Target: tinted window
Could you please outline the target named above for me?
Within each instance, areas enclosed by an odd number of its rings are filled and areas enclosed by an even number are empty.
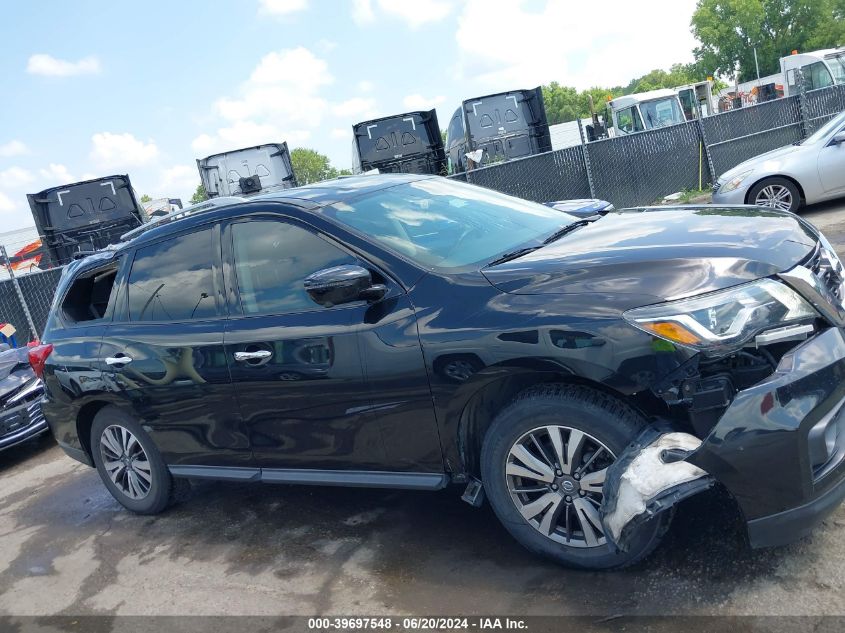
[[[137,250],[128,282],[129,320],[134,321],[180,321],[217,316],[212,273],[212,231],[207,229],[167,240]]]
[[[303,288],[304,278],[319,270],[339,265],[356,263],[355,258],[303,228],[277,221],[254,221],[232,225],[235,265],[241,303],[244,314],[278,314],[323,309],[310,298]]]

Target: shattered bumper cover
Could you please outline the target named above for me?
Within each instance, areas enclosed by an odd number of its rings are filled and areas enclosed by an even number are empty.
[[[782,359],[776,371],[768,379],[738,393],[709,435],[702,441],[688,434],[653,430],[626,450],[608,472],[602,515],[607,538],[624,550],[633,529],[641,522],[718,481],[735,499],[747,523],[750,544],[754,547],[784,545],[807,534],[845,499],[845,336],[842,329],[830,328],[795,348]]]

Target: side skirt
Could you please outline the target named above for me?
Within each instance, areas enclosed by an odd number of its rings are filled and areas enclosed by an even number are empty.
[[[306,469],[285,469],[176,465],[167,467],[174,477],[181,477],[230,481],[257,481],[268,483],[381,488],[419,490],[438,490],[446,487],[449,481],[448,475],[444,473],[420,473],[376,471],[328,470]]]

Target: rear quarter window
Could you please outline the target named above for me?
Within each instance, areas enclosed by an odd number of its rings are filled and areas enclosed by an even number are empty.
[[[61,312],[64,321],[70,324],[100,320],[107,316],[107,310],[116,289],[115,282],[120,263],[119,259],[105,267],[83,273],[70,282],[61,304]]]

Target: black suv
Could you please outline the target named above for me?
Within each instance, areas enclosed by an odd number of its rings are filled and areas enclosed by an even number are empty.
[[[737,503],[753,546],[779,545],[803,535],[845,496],[845,350],[842,266],[824,236],[793,214],[755,208],[702,207],[625,210],[580,220],[553,209],[436,176],[385,175],[347,178],[198,210],[156,225],[111,249],[71,264],[61,280],[41,345],[30,350],[31,362],[46,384],[43,410],[57,441],[71,457],[95,467],[118,502],[137,513],[159,513],[173,496],[174,477],[435,490],[458,483],[471,504],[488,499],[505,527],[526,547],[574,567],[607,568],[628,564],[650,553],[666,530],[676,501],[718,482]]]

